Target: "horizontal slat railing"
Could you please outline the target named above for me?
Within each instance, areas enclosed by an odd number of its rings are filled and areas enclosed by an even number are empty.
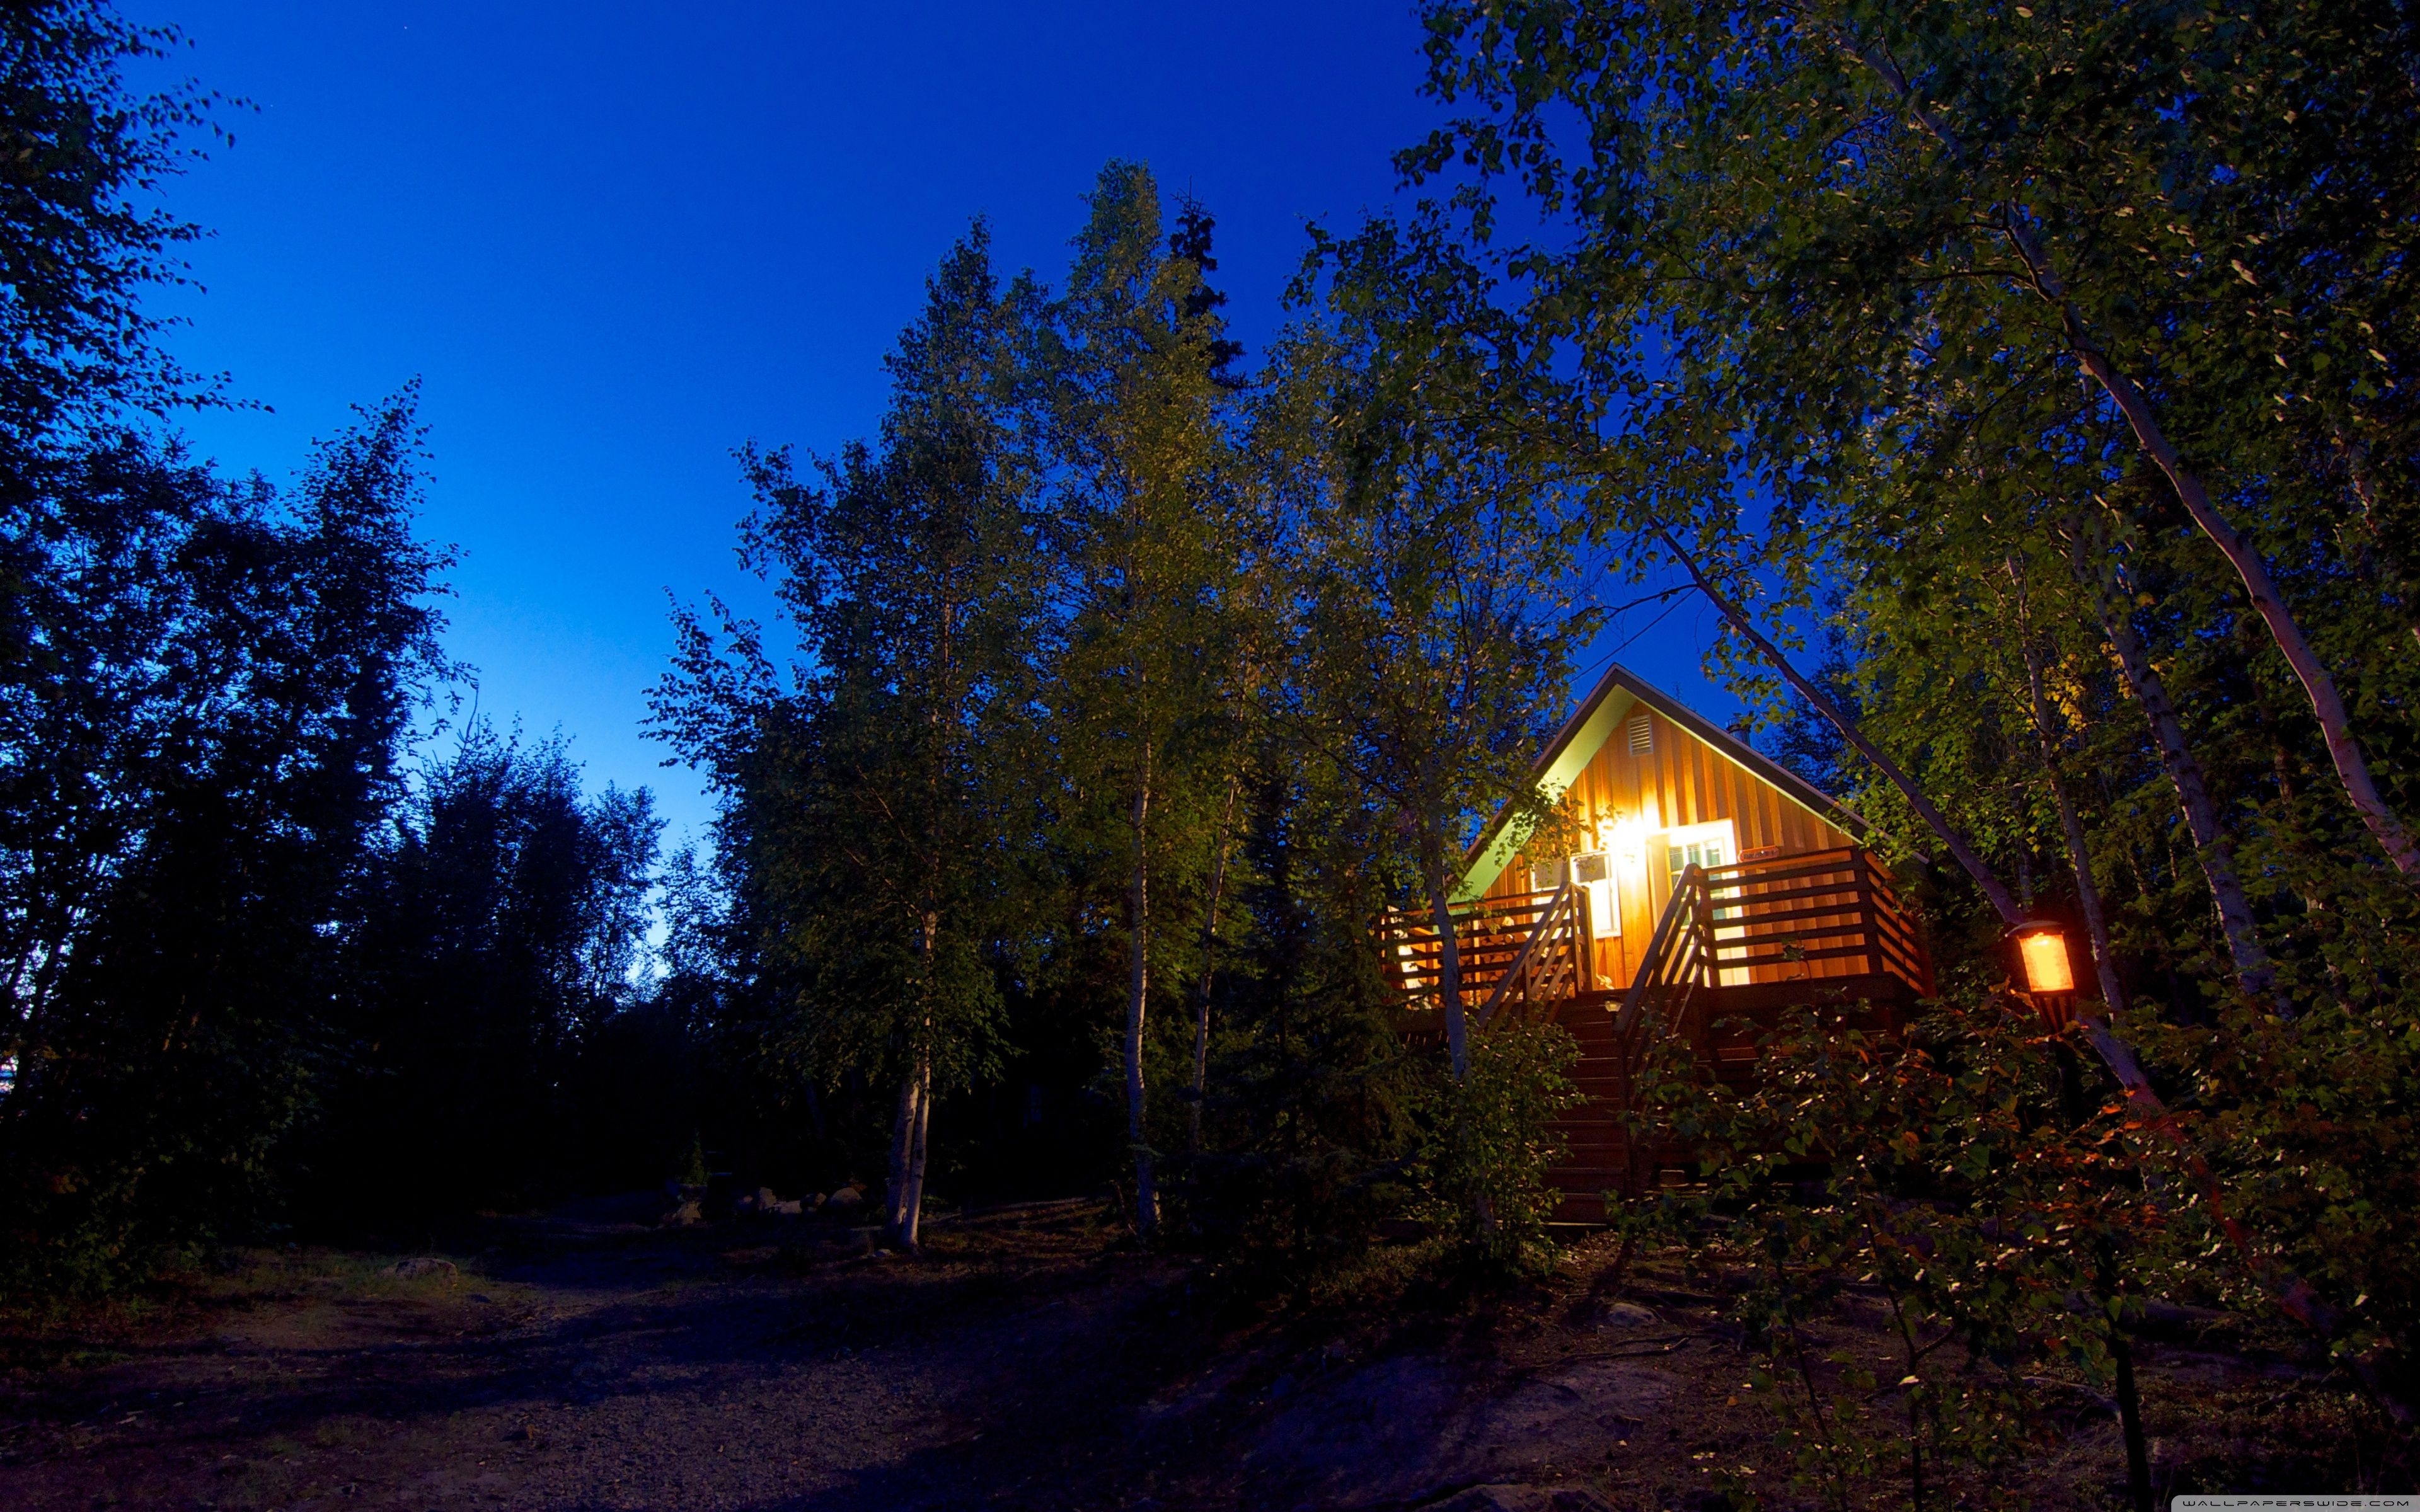
[[[1871,854],[1859,847],[1711,869],[1704,883],[1714,941],[1708,964],[1714,984],[1729,985],[1856,975],[1896,977],[1920,995],[1931,992],[1930,968],[1915,930]]]
[[[1567,881],[1554,895],[1515,960],[1503,972],[1483,1003],[1477,1022],[1482,1029],[1506,1007],[1527,1008],[1569,999],[1590,985],[1590,941],[1583,892]]]
[[[1609,1191],[1637,1196],[1652,1188],[1659,1163],[1686,1152],[1670,1126],[1639,1118],[1639,1076],[1652,1046],[1672,1043],[1707,1074],[1729,1084],[1755,1074],[1761,1035],[1789,1005],[1824,1002],[1821,985],[1827,977],[1870,1009],[1898,996],[1872,979],[1891,977],[1929,997],[1933,984],[1920,937],[1876,861],[1859,847],[1709,870],[1690,865],[1677,878],[1615,1019],[1589,1032],[1610,1039],[1610,1055],[1600,1055],[1593,1101],[1559,1121],[1574,1144],[1566,1165],[1553,1175],[1569,1206],[1561,1211],[1583,1222],[1604,1217]],[[1815,991],[1729,995],[1722,988],[1807,981]],[[1565,1020],[1581,1027],[1596,1015]],[[1896,1025],[1896,1004],[1882,1023]]]
[[[1466,1006],[1487,1003],[1507,978],[1525,968],[1532,941],[1560,898],[1568,908],[1568,887],[1482,901],[1452,911],[1460,988]],[[1436,929],[1428,919],[1403,913],[1390,919],[1384,932],[1389,970],[1416,1006],[1437,1008],[1442,974],[1442,947]]]
[[[1878,862],[1860,846],[1707,869],[1689,868],[1679,880],[1625,997],[1625,1005],[1644,992],[1670,996],[1692,986],[1723,987],[1855,977],[1894,977],[1922,996],[1933,991],[1929,960],[1916,930]],[[1592,988],[1592,931],[1575,887],[1562,887],[1482,901],[1455,909],[1452,915],[1464,1003],[1488,1020],[1503,1006],[1565,999]],[[1436,1008],[1443,956],[1435,929],[1425,918],[1397,915],[1384,929],[1389,967],[1414,1007]]]
[[[1614,1032],[1627,1044],[1643,1016],[1652,1012],[1677,1018],[1680,1005],[1704,978],[1711,935],[1704,917],[1708,911],[1704,870],[1691,864],[1675,882],[1673,890],[1619,1011]]]

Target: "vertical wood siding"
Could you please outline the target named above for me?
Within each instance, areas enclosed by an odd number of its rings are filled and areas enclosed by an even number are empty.
[[[1611,831],[1614,823],[1647,817],[1652,832],[1730,819],[1742,860],[1769,850],[1784,856],[1854,844],[1854,837],[1813,815],[1765,780],[1641,702],[1616,723],[1607,740],[1573,782],[1561,807],[1579,825]],[[1627,986],[1652,934],[1668,888],[1661,841],[1651,832],[1639,868],[1631,868],[1616,857],[1617,887],[1623,917],[1620,940],[1600,940],[1595,966],[1600,988]],[[1528,868],[1539,857],[1524,853],[1488,888],[1488,897],[1508,897],[1529,891]],[[1631,719],[1643,715],[1651,720],[1652,750],[1632,756],[1626,732]],[[1849,968],[1823,962],[1814,974],[1830,975]]]

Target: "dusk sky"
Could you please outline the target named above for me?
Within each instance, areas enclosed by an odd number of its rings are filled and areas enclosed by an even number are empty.
[[[230,469],[289,477],[313,439],[418,376],[432,459],[426,533],[462,548],[447,646],[477,669],[479,710],[537,736],[560,728],[595,785],[652,786],[675,844],[710,815],[698,781],[640,733],[645,697],[670,649],[666,594],[765,601],[733,562],[733,524],[749,503],[730,452],[746,440],[825,452],[872,428],[885,396],[879,359],[920,303],[925,273],[975,214],[992,222],[1000,263],[1057,276],[1094,173],[1110,157],[1136,158],[1211,208],[1234,332],[1258,352],[1312,220],[1341,225],[1399,195],[1388,154],[1424,132],[1438,108],[1419,95],[1419,30],[1404,0],[1160,8],[1122,5],[737,6],[142,3],[130,16],[181,25],[194,43],[172,67],[256,108],[224,113],[236,139],[172,188],[171,204],[214,234],[192,258],[205,293],[170,301],[193,322],[174,343],[191,367],[231,374],[233,393],[267,408],[190,421],[195,449]],[[1695,671],[1707,616],[1689,604],[1621,656],[1718,718],[1730,708]]]

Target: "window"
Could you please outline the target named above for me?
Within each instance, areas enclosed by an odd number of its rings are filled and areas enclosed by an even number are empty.
[[[1609,938],[1621,933],[1610,853],[1601,851],[1534,864],[1529,870],[1529,882],[1532,892],[1549,892],[1560,889],[1567,877],[1586,895],[1591,935],[1596,938]]]
[[[1664,833],[1669,878],[1676,882],[1687,866],[1694,864],[1710,870],[1732,864],[1737,855],[1731,821],[1723,820],[1712,823],[1676,827]]]
[[[1621,935],[1621,928],[1610,855],[1605,851],[1574,856],[1570,863],[1573,879],[1586,894],[1590,934],[1595,938],[1611,938]]]
[[[1680,887],[1680,873],[1699,865],[1711,872],[1740,859],[1740,844],[1729,820],[1715,820],[1710,825],[1682,825],[1679,830],[1665,830],[1665,864],[1673,887]],[[1714,903],[1714,933],[1716,953],[1745,937],[1738,903]],[[1747,978],[1747,969],[1725,965],[1716,979],[1725,987],[1736,987]],[[1738,898],[1738,890],[1715,890],[1715,898]]]

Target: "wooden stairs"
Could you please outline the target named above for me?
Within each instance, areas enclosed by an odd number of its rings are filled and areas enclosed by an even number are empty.
[[[1689,1149],[1651,1133],[1634,1149],[1626,1129],[1634,1070],[1652,1039],[1681,1039],[1704,1077],[1740,1087],[1755,1076],[1759,1041],[1795,1007],[1833,1007],[1859,1028],[1897,1033],[1909,1005],[1933,991],[1929,957],[1880,864],[1861,846],[1710,869],[1690,866],[1678,879],[1633,981],[1620,988],[1590,980],[1587,911],[1569,887],[1471,908],[1454,921],[1466,1011],[1473,1033],[1521,1017],[1547,1017],[1572,1033],[1581,1053],[1575,1078],[1587,1100],[1556,1122],[1567,1154],[1551,1177],[1562,1194],[1558,1222],[1605,1223],[1607,1194],[1636,1195],[1676,1177],[1693,1161]],[[1397,969],[1410,1004],[1405,1028],[1421,1037],[1442,1039],[1437,985],[1441,947],[1433,931],[1399,921],[1391,932]]]

